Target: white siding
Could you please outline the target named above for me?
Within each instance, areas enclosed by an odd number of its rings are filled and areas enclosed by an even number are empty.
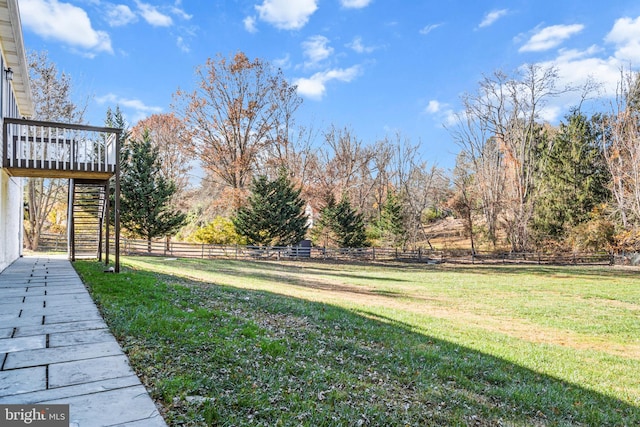
[[[29,88],[29,75],[23,42],[19,11],[17,0],[0,1],[0,47],[2,51],[0,57],[0,126],[5,117],[17,118],[23,116],[30,116],[33,112],[33,101]],[[0,163],[0,272],[4,269],[22,254],[23,197],[22,178],[12,178],[5,171],[1,169],[2,163]],[[12,82],[7,81],[5,71],[9,67],[14,73]]]
[[[3,270],[20,256],[22,243],[21,241],[22,203],[22,182],[21,178],[13,178],[7,175],[4,171],[0,169],[0,271]]]

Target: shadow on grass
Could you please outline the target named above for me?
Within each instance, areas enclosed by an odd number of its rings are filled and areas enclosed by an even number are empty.
[[[561,278],[565,276],[569,278],[573,277],[592,276],[595,272],[601,277],[613,280],[623,277],[634,278],[640,278],[640,268],[633,267],[611,266],[552,265],[517,264],[513,263],[502,264],[496,263],[478,263],[474,264],[444,263],[436,264],[413,262],[387,261],[377,261],[373,262],[323,259],[274,260],[223,260],[228,263],[258,271],[280,271],[284,268],[306,270],[306,264],[312,264],[314,270],[338,277],[347,277],[355,279],[398,282],[402,280],[345,273],[338,275],[334,274],[336,264],[352,267],[378,267],[401,271],[435,271],[454,272],[458,271],[486,275],[511,275],[555,277]],[[180,262],[188,262],[203,266],[207,263],[215,262],[220,260],[207,260],[192,258],[182,258]],[[143,257],[149,263],[162,264],[161,258],[155,257]],[[318,266],[326,263],[327,269]]]
[[[359,275],[344,272],[337,273],[333,270],[319,268],[315,265],[310,269],[291,264],[281,263],[276,264],[269,261],[224,261],[228,268],[216,269],[212,263],[206,261],[185,259],[180,261],[202,271],[223,274],[238,278],[248,278],[290,285],[301,288],[367,296],[374,295],[383,295],[389,297],[404,297],[402,293],[389,290],[370,289],[364,285],[348,284],[340,281],[350,279],[372,281],[379,281],[391,283],[406,282],[402,279]],[[144,262],[153,265],[162,264],[160,260],[155,258],[144,258]],[[282,273],[291,272],[304,275],[302,277],[286,276]],[[336,279],[328,282],[325,278]]]
[[[203,283],[145,271],[124,271],[119,275],[103,275],[101,265],[79,262],[76,266],[109,324],[127,352],[138,374],[165,408],[165,416],[171,425],[504,425],[639,425],[640,409],[625,402],[519,366],[505,360],[414,331],[411,326],[372,312],[357,312],[271,293]]]

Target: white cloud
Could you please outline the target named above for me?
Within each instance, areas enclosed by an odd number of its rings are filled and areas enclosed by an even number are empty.
[[[549,103],[551,104],[541,106],[543,107],[538,110],[538,115],[543,122],[553,123],[557,123],[562,119],[562,115],[566,112],[569,106],[565,106],[555,103]]]
[[[193,16],[189,14],[186,13],[183,9],[178,7],[179,4],[180,6],[180,2],[176,2],[176,6],[170,8],[172,14],[181,18],[185,20],[190,20]]]
[[[507,9],[501,9],[499,10],[494,10],[490,12],[489,12],[484,16],[483,21],[479,24],[479,28],[482,28],[490,26],[496,22],[498,20],[509,13]]]
[[[593,45],[586,49],[581,50],[573,49],[560,49],[555,58],[546,62],[538,63],[541,67],[554,67],[558,77],[556,88],[561,89],[566,87],[583,88],[593,82],[599,85],[596,91],[589,94],[587,103],[595,103],[599,109],[606,108],[610,100],[615,98],[617,89],[621,76],[621,70],[630,67],[637,69],[640,64],[640,48],[637,44],[640,39],[640,17],[636,19],[624,18],[618,19],[603,41],[613,44],[615,49],[611,52],[598,45]],[[556,122],[573,107],[579,105],[583,100],[581,90],[562,93],[556,97],[548,99],[546,104],[540,111],[541,118],[552,123]]]
[[[187,53],[191,50],[189,45],[182,36],[178,36],[176,40],[176,43],[179,49],[183,52]]]
[[[275,59],[272,62],[275,67],[282,69],[287,69],[291,67],[291,64],[290,55],[287,53],[284,57]]]
[[[430,100],[427,106],[424,110],[424,113],[434,116],[437,121],[448,127],[453,126],[457,123],[458,118],[456,114],[452,108],[448,104],[444,104],[436,100]]]
[[[577,106],[586,101],[588,106],[591,103],[601,104],[606,103],[615,96],[621,68],[626,65],[614,56],[602,56],[604,50],[596,45],[594,45],[585,50],[561,49],[554,59],[537,64],[543,68],[553,67],[557,73],[556,88],[560,90],[567,88],[575,89],[566,92],[562,92],[557,96],[546,99],[546,103],[542,105],[539,111],[540,118],[551,123],[557,123],[572,108]],[[586,86],[591,87],[592,91],[586,94],[582,91]],[[594,83],[598,85],[597,89],[593,87]],[[587,95],[587,99],[583,99],[583,95]],[[598,107],[602,111],[602,104]]]
[[[452,109],[447,109],[444,113],[442,117],[443,123],[445,127],[451,127],[456,124],[457,120],[458,120],[458,116],[454,110]]]
[[[429,34],[432,31],[443,25],[443,23],[440,23],[436,24],[431,24],[424,27],[419,31],[420,34],[425,35]]]
[[[113,27],[123,26],[137,21],[137,17],[133,11],[126,5],[121,5],[107,4],[106,9],[106,15],[109,21],[109,25]]]
[[[376,47],[372,46],[365,46],[362,41],[362,38],[358,36],[354,38],[352,42],[347,44],[346,46],[358,53],[370,53],[376,50]]]
[[[331,81],[334,80],[345,82],[349,82],[356,78],[360,73],[360,66],[353,66],[346,69],[333,69],[317,73],[308,78],[301,78],[294,81],[294,84],[297,85],[297,90],[300,95],[313,99],[320,100],[324,95],[326,91],[326,84]]]
[[[93,29],[92,24],[87,14],[82,8],[55,0],[20,0],[21,19],[24,26],[35,33],[44,38],[60,41],[73,47],[96,52],[113,52],[109,35],[105,32]]]
[[[341,0],[341,5],[346,8],[363,8],[367,6],[371,3],[372,0]]]
[[[559,84],[561,87],[570,86],[582,86],[586,84],[588,79],[592,79],[602,85],[603,95],[609,97],[615,95],[616,86],[620,77],[620,69],[624,64],[612,56],[605,58],[596,56],[602,50],[593,45],[592,47],[584,51],[572,50],[561,50],[559,54],[554,60],[540,64],[543,66],[554,66],[558,72]],[[574,98],[563,102],[568,106],[575,105],[579,100],[579,94],[567,95]]]
[[[425,111],[430,114],[434,114],[439,112],[441,108],[441,103],[436,100],[430,100],[427,107]]]
[[[617,20],[612,29],[604,40],[616,46],[616,57],[622,61],[640,64],[640,17],[633,19],[626,17]]]
[[[160,113],[164,110],[160,107],[146,105],[142,100],[134,99],[124,98],[112,93],[110,93],[98,98],[97,96],[96,101],[100,104],[118,105],[126,112],[130,122],[136,122],[152,114]]]
[[[162,107],[149,106],[145,105],[143,101],[136,99],[131,99],[120,97],[113,93],[109,93],[101,97],[96,98],[96,101],[101,104],[110,103],[114,103],[122,107],[133,109],[149,113],[158,113],[162,111]]]
[[[256,33],[258,30],[256,26],[256,18],[253,16],[247,16],[243,21],[244,26],[245,30],[249,32],[250,33]]]
[[[260,19],[273,25],[277,28],[291,30],[301,29],[308,21],[310,17],[317,9],[318,0],[297,0],[293,2],[289,0],[263,0],[262,5],[256,5],[255,7],[259,14]]]
[[[172,25],[173,21],[171,17],[160,12],[155,6],[136,0],[136,4],[138,8],[140,14],[146,22],[153,26],[162,27],[167,27]]]
[[[324,36],[317,35],[310,37],[302,43],[303,54],[308,60],[305,64],[306,67],[313,67],[318,65],[322,61],[328,58],[333,53],[334,49],[328,45],[330,40]]]
[[[543,28],[534,34],[519,50],[521,52],[536,52],[548,50],[560,45],[563,41],[580,32],[584,29],[584,25],[578,24],[571,25],[554,25]]]

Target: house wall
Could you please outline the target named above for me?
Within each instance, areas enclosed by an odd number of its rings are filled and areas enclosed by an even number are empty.
[[[7,175],[4,170],[0,169],[0,271],[3,270],[20,256],[22,245],[21,231],[22,223],[22,178],[13,178]]]
[[[0,1],[0,130],[5,117],[29,117],[33,115],[33,100],[30,90],[29,73],[22,35],[18,0]],[[0,162],[0,272],[22,255],[23,215],[23,178],[11,178],[2,167]],[[13,78],[9,82],[6,72],[10,68],[13,72]]]
[[[23,226],[23,178],[10,177],[0,166],[0,271],[2,271],[22,254],[23,238],[22,234]],[[7,117],[20,117],[17,102],[11,87],[11,82],[6,80],[4,71],[7,67],[3,54],[0,58],[0,119]]]

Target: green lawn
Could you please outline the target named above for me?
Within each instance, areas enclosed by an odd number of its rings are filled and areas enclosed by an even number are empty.
[[[76,261],[75,266],[87,284],[111,328],[129,356],[136,371],[165,410],[165,417],[170,425],[307,425],[312,426],[357,425],[640,425],[640,272],[626,269],[571,267],[376,265],[311,262],[272,262],[180,260],[134,257],[124,258],[122,274],[104,274],[102,264]]]

